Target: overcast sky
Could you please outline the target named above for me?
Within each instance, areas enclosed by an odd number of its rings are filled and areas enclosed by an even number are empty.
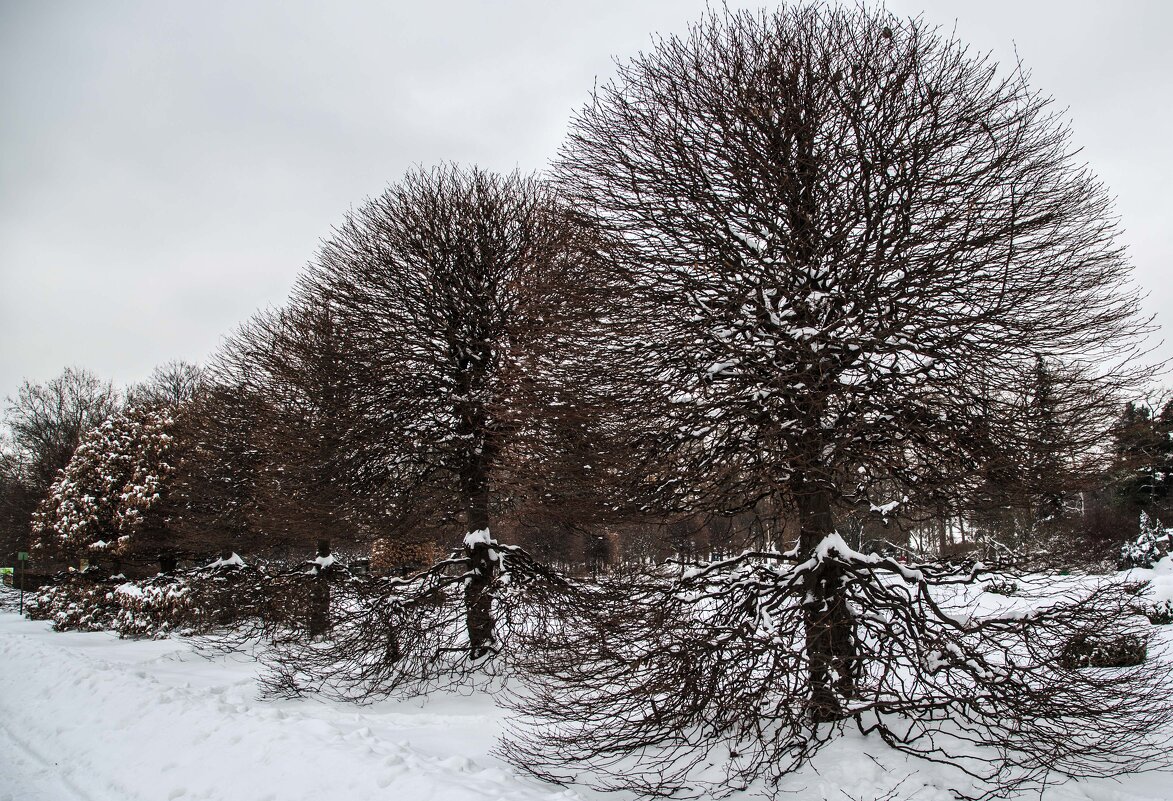
[[[557,149],[572,111],[613,72],[613,56],[624,60],[652,43],[651,34],[680,32],[705,9],[704,0],[384,2],[71,2],[0,0],[0,397],[14,394],[21,380],[46,381],[67,365],[83,366],[122,385],[144,378],[155,365],[171,359],[202,361],[256,309],[282,301],[302,267],[349,207],[378,192],[412,166],[451,160],[497,169],[541,170]],[[1038,86],[1067,108],[1082,155],[1113,191],[1140,285],[1150,293],[1148,308],[1164,331],[1173,330],[1169,268],[1173,254],[1173,16],[1165,2],[958,2],[889,0],[888,9],[954,28],[960,39],[1006,63],[1019,56]]]

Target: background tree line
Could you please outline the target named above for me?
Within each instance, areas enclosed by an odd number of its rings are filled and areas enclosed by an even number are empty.
[[[474,381],[460,373],[461,360],[444,361],[455,345],[483,335],[443,329],[442,318],[466,326],[465,309],[437,309],[435,285],[422,290],[414,312],[397,293],[399,288],[353,288],[348,311],[320,300],[336,290],[314,282],[338,280],[336,274],[319,272],[304,281],[287,308],[261,313],[240,329],[208,369],[178,361],[159,367],[146,382],[122,392],[84,370],[70,368],[44,385],[26,382],[7,402],[0,479],[4,555],[11,565],[17,551],[38,548],[37,559],[56,567],[83,559],[118,570],[147,571],[234,551],[277,560],[301,560],[323,538],[353,559],[374,554],[377,568],[420,567],[456,544],[468,524],[469,487],[493,488],[471,526],[492,514],[494,531],[560,568],[595,571],[674,555],[687,559],[719,556],[796,538],[795,513],[771,498],[720,510],[684,503],[653,505],[633,477],[648,457],[635,436],[637,417],[622,403],[634,377],[586,355],[583,346],[607,348],[590,328],[619,290],[594,291],[588,307],[578,286],[528,285],[531,321],[510,308],[497,337],[531,341],[507,346],[511,362],[490,367],[509,373],[478,408],[456,386]],[[1087,420],[1062,410],[1047,361],[1039,358],[1015,401],[1021,409],[1018,456],[988,463],[961,493],[941,502],[858,503],[845,511],[838,526],[852,544],[883,550],[952,556],[992,547],[1094,561],[1111,560],[1122,541],[1135,537],[1140,513],[1168,520],[1173,466],[1173,402],[1123,401],[1111,425],[1087,432]],[[582,304],[563,312],[576,329],[562,346],[547,333],[568,296]],[[694,477],[680,493],[725,492],[738,485],[730,475],[708,486]],[[359,326],[377,326],[385,338],[367,335],[363,351],[356,345]],[[470,478],[468,465],[478,459],[488,480]],[[122,496],[149,485],[158,499]],[[166,447],[147,447],[150,434],[166,436]],[[402,319],[379,321],[371,307]],[[365,208],[366,224],[373,227],[377,208]],[[438,371],[428,385],[419,365]],[[461,172],[431,174],[455,181]],[[357,221],[346,232],[358,242]]]

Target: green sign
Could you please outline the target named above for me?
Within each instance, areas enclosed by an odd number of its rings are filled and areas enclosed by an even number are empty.
[[[24,551],[18,553],[18,561],[26,561],[30,558],[28,552],[22,552]]]

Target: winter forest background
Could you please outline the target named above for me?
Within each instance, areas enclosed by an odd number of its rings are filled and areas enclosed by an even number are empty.
[[[1164,765],[1173,695],[1161,627],[1173,620],[1168,574],[1173,474],[1173,400],[1146,345],[1150,334],[1108,189],[1080,159],[1064,114],[1019,65],[999,65],[928,22],[863,7],[813,4],[760,11],[715,10],[618,67],[575,115],[549,169],[537,175],[449,163],[418,167],[350,210],[313,256],[286,302],[240,324],[207,363],[167,362],[142,383],[122,389],[79,367],[22,387],[5,402],[0,457],[0,553],[35,592],[27,612],[61,630],[111,630],[126,638],[198,637],[202,648],[255,655],[264,696],[360,702],[485,687],[517,718],[498,746],[502,759],[543,779],[650,796],[772,791],[850,730],[915,758],[956,768],[955,792],[991,798],[1069,778],[1113,777]]]

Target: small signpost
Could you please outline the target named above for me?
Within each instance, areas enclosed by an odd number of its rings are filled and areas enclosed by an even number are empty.
[[[23,614],[24,578],[26,564],[29,558],[28,552],[20,551],[18,554],[18,558],[20,569],[20,591],[19,610],[20,614]]]

